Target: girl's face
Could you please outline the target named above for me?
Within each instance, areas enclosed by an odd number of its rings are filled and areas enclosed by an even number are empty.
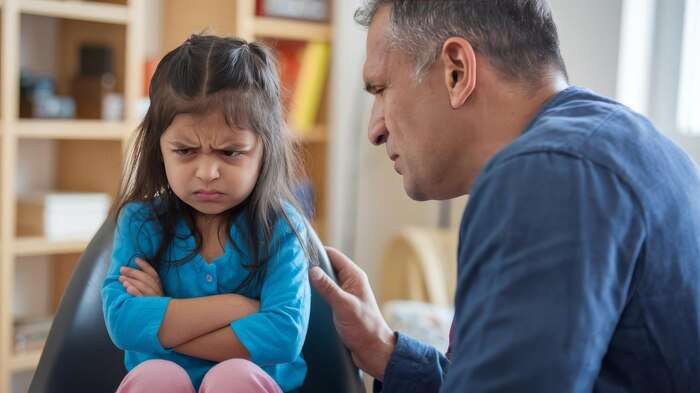
[[[243,202],[251,193],[256,183],[260,171],[262,156],[262,144],[255,132],[246,128],[231,127],[226,123],[222,110],[212,110],[205,114],[177,114],[160,139],[160,143],[167,179],[172,190],[179,198],[202,214],[213,215],[221,213]]]

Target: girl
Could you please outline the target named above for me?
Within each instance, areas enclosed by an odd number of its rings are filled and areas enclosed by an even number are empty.
[[[129,371],[117,392],[268,392],[293,391],[302,385],[307,370],[301,351],[307,329],[310,309],[310,290],[307,277],[308,260],[316,260],[319,250],[311,249],[306,240],[307,223],[298,212],[291,190],[298,174],[291,140],[285,129],[276,68],[271,54],[258,44],[213,36],[195,35],[165,56],[157,68],[150,86],[151,105],[138,131],[115,209],[117,220],[112,263],[102,289],[104,317],[113,343],[125,352],[125,365]]]

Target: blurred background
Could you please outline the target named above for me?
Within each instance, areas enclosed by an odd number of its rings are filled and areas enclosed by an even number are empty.
[[[302,145],[306,175],[298,192],[308,216],[323,240],[351,255],[368,274],[391,325],[443,348],[446,344],[455,282],[457,229],[467,197],[445,202],[413,202],[404,194],[400,177],[394,172],[383,148],[371,147],[365,133],[372,98],[364,92],[361,76],[366,32],[351,19],[362,0],[2,0],[0,4],[0,393],[26,392],[53,316],[79,255],[106,216],[117,189],[128,139],[148,107],[147,86],[158,60],[193,33],[205,32],[260,40],[273,47],[278,56],[289,124]],[[562,49],[572,83],[616,99],[651,118],[661,130],[685,148],[694,159],[700,160],[700,0],[550,0],[559,29]]]

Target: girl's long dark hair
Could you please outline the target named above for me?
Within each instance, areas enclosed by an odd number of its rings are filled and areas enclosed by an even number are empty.
[[[271,242],[275,224],[284,219],[300,241],[310,262],[316,264],[321,251],[309,241],[310,236],[303,236],[287,214],[290,206],[301,211],[293,192],[302,173],[299,165],[296,145],[285,124],[275,59],[267,48],[257,43],[248,43],[240,39],[203,35],[192,35],[187,41],[167,54],[158,65],[151,81],[149,95],[151,104],[133,139],[119,193],[113,211],[115,219],[127,203],[136,201],[149,202],[151,213],[149,219],[157,221],[163,235],[155,255],[148,256],[148,262],[158,270],[165,264],[187,262],[200,251],[203,243],[202,235],[195,225],[196,211],[177,197],[168,185],[160,147],[160,138],[178,113],[202,114],[212,110],[221,110],[230,126],[247,124],[259,136],[263,147],[262,162],[259,176],[251,194],[244,202],[224,213],[229,242],[240,251],[242,245],[235,244],[230,234],[231,225],[239,225],[238,231],[252,252],[249,262],[244,264],[249,273],[239,288],[261,280],[265,273],[272,246]],[[176,225],[181,218],[185,220],[196,241],[196,249],[185,259],[173,261],[168,251],[176,236]]]

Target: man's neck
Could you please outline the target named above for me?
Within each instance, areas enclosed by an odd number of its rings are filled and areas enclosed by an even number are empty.
[[[506,138],[512,140],[520,136],[548,101],[569,86],[562,74],[558,73],[546,76],[536,87],[526,87],[515,85],[510,88],[495,89],[496,93],[490,101],[491,107],[499,108],[497,116],[483,117],[484,121],[492,123],[486,129],[496,130]]]
[[[476,177],[488,160],[519,137],[541,109],[550,99],[568,87],[565,77],[559,73],[543,79],[537,88],[528,88],[520,84],[504,82],[496,74],[491,78],[485,78],[488,85],[483,88],[484,95],[479,97],[472,110],[465,118],[476,119],[477,123],[471,125],[469,129],[481,134],[478,137],[480,141],[478,151],[470,151],[469,162],[478,166],[469,165],[465,166],[469,181],[465,189],[470,190]]]

